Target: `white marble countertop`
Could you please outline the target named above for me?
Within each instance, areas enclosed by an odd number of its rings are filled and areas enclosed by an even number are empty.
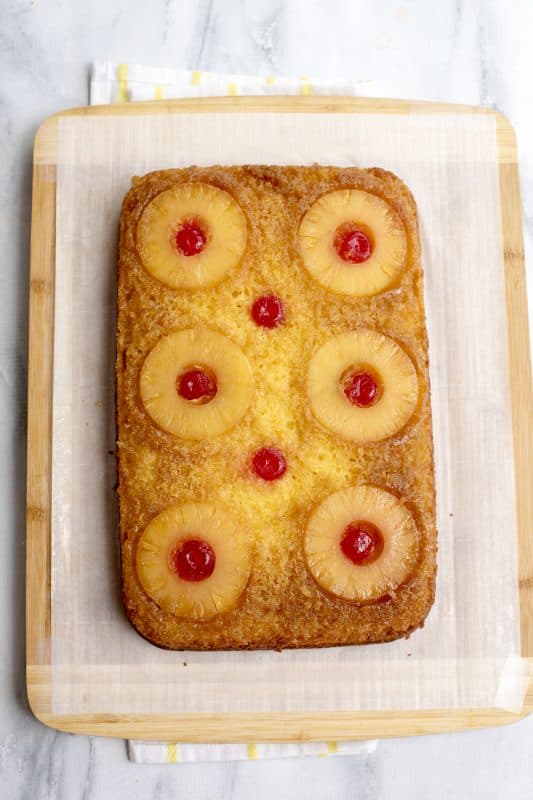
[[[369,92],[387,96],[492,105],[507,114],[515,126],[519,143],[527,258],[533,264],[533,107],[531,100],[533,52],[527,32],[533,30],[533,3],[529,0],[321,0],[181,0],[154,0],[144,4],[121,0],[0,0],[2,23],[0,30],[0,226],[3,258],[0,281],[3,304],[0,323],[0,603],[3,608],[0,643],[0,795],[4,798],[105,800],[237,798],[369,798],[376,800],[411,798],[501,798],[521,800],[533,796],[533,716],[513,726],[459,734],[380,742],[374,754],[359,757],[157,767],[130,764],[122,741],[70,736],[45,728],[32,717],[26,704],[24,679],[24,532],[26,343],[32,139],[41,120],[58,110],[88,103],[88,69],[93,58],[248,74],[277,74],[369,80]]]

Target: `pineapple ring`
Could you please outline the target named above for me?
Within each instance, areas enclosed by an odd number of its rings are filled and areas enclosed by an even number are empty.
[[[368,329],[360,329],[330,338],[312,357],[309,367],[307,381],[307,392],[314,416],[323,426],[342,438],[364,444],[385,439],[399,431],[410,419],[416,407],[418,398],[418,380],[416,370],[409,356],[394,340],[377,331]],[[378,376],[380,385],[380,397],[374,405],[362,408],[352,404],[343,391],[343,379],[347,371],[359,365],[369,367]]]
[[[248,360],[240,348],[228,338],[208,328],[197,327],[170,333],[159,340],[147,356],[142,368],[140,378],[140,395],[147,412],[160,428],[175,436],[187,439],[202,440],[224,433],[236,425],[246,413],[251,402],[254,385],[252,370]],[[176,378],[195,364],[202,364],[216,376],[217,393],[208,403],[198,404],[185,399],[178,394],[176,387]]]
[[[413,517],[397,497],[382,489],[367,485],[360,485],[339,491],[329,496],[314,510],[307,524],[304,541],[304,551],[307,566],[316,583],[326,592],[349,601],[368,602],[393,592],[411,576],[418,558],[418,532]],[[383,538],[383,549],[376,559],[366,564],[355,564],[341,551],[340,542],[347,525],[358,520],[369,522],[378,528]]]
[[[136,570],[144,591],[161,609],[177,616],[200,620],[209,618],[232,609],[236,606],[247,585],[251,569],[251,552],[249,539],[241,525],[224,511],[211,504],[190,504],[169,506],[150,522],[139,539],[136,551]],[[210,576],[198,582],[183,580],[169,565],[170,556],[176,545],[197,537],[210,545],[215,554],[215,568]]]
[[[345,189],[331,192],[318,199],[305,214],[299,229],[299,239],[304,265],[312,276],[325,288],[336,293],[357,296],[375,295],[392,286],[398,279],[405,265],[407,249],[407,239],[405,230],[399,217],[383,199],[368,192],[356,189]],[[358,264],[346,263],[338,254],[334,246],[334,234],[339,227],[348,222],[360,226],[365,233],[369,233],[373,245],[370,257]]]
[[[200,182],[191,182],[177,185],[160,193],[145,207],[137,227],[137,248],[145,269],[160,282],[175,289],[194,289],[215,285],[240,261],[246,245],[247,229],[244,215],[239,205],[229,193],[212,185]],[[198,219],[206,230],[207,242],[201,252],[192,256],[184,256],[175,245],[176,232],[182,224],[191,219]]]

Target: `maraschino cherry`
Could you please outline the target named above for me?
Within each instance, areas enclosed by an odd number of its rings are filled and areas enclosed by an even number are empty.
[[[213,398],[217,392],[216,377],[208,375],[201,368],[187,370],[178,377],[177,382],[177,391],[180,396],[189,401],[199,401],[206,402]]]
[[[285,319],[285,313],[282,301],[276,295],[265,295],[256,299],[253,304],[251,310],[251,315],[255,323],[259,326],[271,329],[276,327],[283,323]]]
[[[252,459],[252,466],[253,470],[257,476],[266,481],[273,481],[279,479],[285,474],[287,467],[287,462],[282,452],[278,448],[265,447],[256,451]]]
[[[193,538],[185,541],[173,549],[170,556],[170,567],[181,579],[191,582],[196,582],[201,581],[211,576],[215,568],[216,562],[216,557],[213,549],[209,543],[201,539]]]
[[[379,398],[379,387],[376,379],[369,371],[362,371],[354,372],[344,384],[344,393],[347,398],[352,404],[361,408],[366,408],[375,404]]]
[[[333,242],[336,252],[343,261],[354,264],[359,264],[365,262],[370,256],[372,252],[372,244],[369,237],[361,230],[351,223],[342,225],[335,231]]]
[[[193,256],[202,252],[206,244],[207,240],[205,232],[197,221],[190,220],[182,223],[176,232],[175,237],[175,244],[180,253],[187,257]]]
[[[357,521],[349,524],[346,528],[340,543],[340,547],[345,556],[355,565],[361,565],[375,560],[379,555],[383,547],[383,538],[378,528],[370,522],[364,521]]]

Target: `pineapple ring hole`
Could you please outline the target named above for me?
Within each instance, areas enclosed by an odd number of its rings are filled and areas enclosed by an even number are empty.
[[[178,542],[170,549],[168,559],[170,570],[184,580],[190,582],[198,582],[207,579],[213,574],[216,563],[215,551],[207,541],[196,538],[189,538]]]
[[[174,245],[181,255],[188,257],[198,255],[204,250],[208,240],[208,227],[205,222],[198,217],[191,217],[182,220],[177,227],[171,229],[170,238]]]
[[[340,548],[344,555],[356,566],[369,565],[378,559],[382,554],[384,547],[384,539],[382,534],[378,527],[372,523],[365,520],[359,520],[350,523],[345,529],[339,543]]]
[[[340,389],[350,404],[354,405],[360,408],[366,408],[371,407],[377,404],[383,395],[383,382],[380,376],[374,368],[367,364],[358,364],[347,368],[342,374],[339,383]]]
[[[338,226],[333,235],[333,246],[339,258],[344,262],[355,264],[361,264],[368,260],[373,252],[375,244],[373,234],[367,225],[353,221],[349,221]]]
[[[202,364],[192,364],[179,373],[176,378],[176,390],[179,396],[193,404],[200,405],[204,405],[212,401],[216,395],[218,390],[216,374],[210,367]]]

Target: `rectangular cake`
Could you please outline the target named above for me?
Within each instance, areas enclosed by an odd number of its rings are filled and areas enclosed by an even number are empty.
[[[154,644],[173,649],[237,649],[311,647],[384,642],[408,635],[423,624],[434,599],[436,564],[435,497],[427,339],[417,210],[412,194],[398,177],[381,169],[269,166],[212,167],[159,171],[135,179],[123,202],[120,230],[117,343],[118,486],[123,597],[128,618],[140,634]]]

